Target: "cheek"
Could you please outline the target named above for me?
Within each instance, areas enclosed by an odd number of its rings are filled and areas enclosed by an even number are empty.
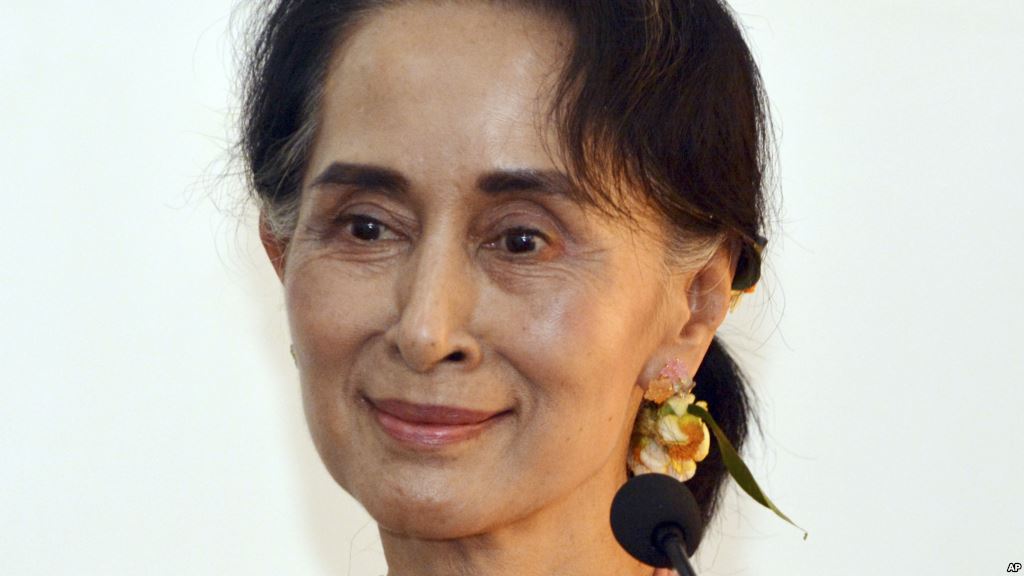
[[[385,296],[391,292],[381,281],[353,276],[337,270],[337,264],[321,260],[299,266],[290,271],[285,283],[285,297],[292,340],[301,368],[303,402],[310,430],[320,449],[323,438],[347,438],[350,416],[342,407],[352,405],[355,396],[350,377],[360,350],[384,324],[382,318],[390,307]]]
[[[577,284],[572,289],[517,301],[513,307],[496,302],[487,308],[494,319],[495,329],[502,331],[492,338],[498,350],[520,374],[530,388],[524,392],[524,412],[531,420],[527,430],[533,441],[520,444],[527,449],[541,451],[522,457],[543,462],[542,468],[578,467],[593,470],[629,432],[634,415],[631,410],[635,379],[641,367],[644,334],[636,328],[635,318],[643,312],[630,306],[638,300],[622,299],[622,306],[615,306],[616,299],[601,296],[600,289],[584,290]]]
[[[533,382],[550,382],[544,392],[559,395],[575,390],[609,391],[617,385],[619,392],[627,392],[640,368],[652,332],[649,328],[654,316],[654,308],[642,286],[572,282],[563,284],[545,292],[514,299],[498,293],[483,308],[494,318],[493,327],[504,332],[492,339],[501,353],[509,358]],[[503,301],[515,301],[515,307],[506,309]]]
[[[390,310],[386,296],[391,293],[388,279],[357,277],[328,260],[322,259],[302,264],[291,271],[285,282],[285,297],[291,334],[298,353],[302,354],[303,366],[317,369],[345,367],[352,358],[352,353],[382,325],[382,319]]]

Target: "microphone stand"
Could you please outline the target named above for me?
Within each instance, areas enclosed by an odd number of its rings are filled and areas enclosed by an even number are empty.
[[[670,559],[675,570],[679,576],[697,576],[689,562],[685,550],[685,540],[681,529],[676,524],[664,524],[655,529],[654,540],[659,548],[663,550]]]

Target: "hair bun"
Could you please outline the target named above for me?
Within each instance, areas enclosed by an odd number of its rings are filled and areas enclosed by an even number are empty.
[[[759,280],[761,275],[762,253],[767,243],[767,239],[757,234],[752,243],[746,240],[743,242],[732,286],[733,290],[743,291],[753,287]]]

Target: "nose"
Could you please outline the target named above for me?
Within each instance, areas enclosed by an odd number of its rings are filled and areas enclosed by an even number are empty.
[[[400,319],[386,333],[385,337],[409,367],[419,373],[428,372],[440,364],[450,363],[469,368],[479,363],[481,356],[480,343],[469,330],[469,324],[476,304],[477,292],[471,263],[465,251],[441,239],[419,245],[405,265],[397,284]]]

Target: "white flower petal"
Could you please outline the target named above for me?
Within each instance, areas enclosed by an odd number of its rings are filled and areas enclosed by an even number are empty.
[[[653,473],[653,471],[642,464],[637,463],[632,466],[631,469],[633,472],[634,476]]]
[[[670,462],[670,458],[664,448],[657,443],[652,441],[647,443],[641,451],[640,456],[641,463],[652,471],[659,472],[665,472]]]
[[[688,435],[681,429],[678,417],[671,415],[667,415],[660,418],[658,422],[658,434],[665,442],[688,443],[689,439]]]

